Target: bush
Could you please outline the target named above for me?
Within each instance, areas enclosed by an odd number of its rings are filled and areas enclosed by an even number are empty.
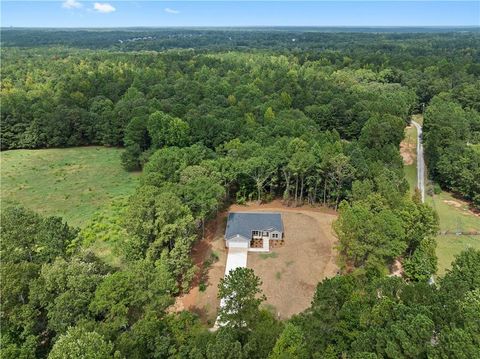
[[[236,203],[240,205],[244,205],[246,202],[245,190],[241,190],[236,193]]]

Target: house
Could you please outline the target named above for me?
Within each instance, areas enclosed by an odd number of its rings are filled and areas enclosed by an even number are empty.
[[[275,245],[283,242],[284,236],[284,229],[282,219],[280,213],[266,212],[229,212],[225,236],[225,243],[228,248],[246,248],[252,251],[269,251],[271,245]]]

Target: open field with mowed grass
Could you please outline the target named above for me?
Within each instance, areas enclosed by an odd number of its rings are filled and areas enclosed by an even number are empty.
[[[427,196],[426,202],[434,208],[439,215],[440,225],[440,230],[443,234],[437,235],[437,247],[436,252],[438,259],[438,275],[443,275],[447,269],[451,268],[451,264],[457,254],[470,247],[480,250],[480,235],[465,235],[465,233],[476,232],[480,232],[480,217],[471,211],[467,203],[455,198],[449,192],[441,192],[440,194],[432,196]],[[462,235],[456,235],[455,232],[462,232]]]
[[[438,269],[437,274],[441,276],[445,274],[446,270],[451,268],[451,264],[457,254],[470,247],[475,249],[480,250],[480,236],[456,235],[443,235],[437,237],[437,247],[436,252],[438,259]]]
[[[95,212],[101,209],[115,198],[133,193],[139,174],[126,172],[121,165],[120,157],[122,150],[116,148],[94,147],[78,147],[76,148],[29,150],[15,150],[2,152],[0,157],[1,173],[1,200],[3,206],[12,203],[19,203],[43,215],[53,215],[60,216],[66,219],[70,225],[82,227],[91,219]]]
[[[439,194],[431,196],[426,196],[426,203],[433,207],[438,214],[440,222],[440,230],[442,233],[453,234],[460,232],[465,233],[480,232],[480,217],[469,209],[469,205],[464,201],[453,197],[450,193],[443,191]],[[480,235],[478,239],[480,240]]]

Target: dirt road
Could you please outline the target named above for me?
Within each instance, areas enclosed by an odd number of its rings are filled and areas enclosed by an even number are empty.
[[[419,190],[421,195],[421,199],[422,203],[425,202],[425,165],[424,158],[423,141],[423,137],[422,126],[418,123],[412,120],[412,124],[416,127],[417,131],[417,187]]]

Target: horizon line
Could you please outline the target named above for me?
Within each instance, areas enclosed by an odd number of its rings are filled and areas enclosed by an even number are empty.
[[[473,28],[480,28],[480,24],[474,24],[470,25],[370,25],[366,26],[362,25],[236,25],[228,26],[206,25],[180,25],[158,26],[144,26],[140,25],[126,26],[48,26],[0,26],[0,29],[167,29],[171,28],[206,29],[220,29],[265,28],[345,28],[368,29],[383,28],[387,29],[396,28],[427,28],[432,29]]]

